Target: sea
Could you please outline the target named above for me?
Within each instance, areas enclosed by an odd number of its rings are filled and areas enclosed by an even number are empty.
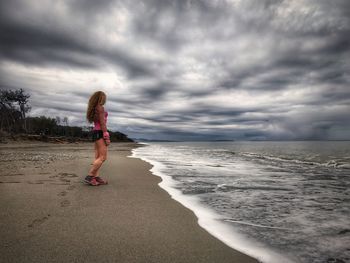
[[[146,142],[143,147],[134,148],[131,157],[140,158],[152,164],[151,172],[156,176],[161,176],[162,182],[158,185],[169,193],[171,197],[193,211],[198,219],[198,224],[211,234],[229,246],[253,257],[264,263],[300,262],[305,263],[335,263],[350,262],[350,141],[344,141],[232,141],[218,141],[214,142]]]

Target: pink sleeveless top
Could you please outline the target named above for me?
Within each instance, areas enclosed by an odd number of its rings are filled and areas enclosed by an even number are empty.
[[[100,122],[98,118],[97,117],[94,121],[94,126],[93,130],[102,130],[101,127],[101,126]],[[104,113],[104,120],[106,125],[107,125],[107,121],[108,113],[106,110]]]

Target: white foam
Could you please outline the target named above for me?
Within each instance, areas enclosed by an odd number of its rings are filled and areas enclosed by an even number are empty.
[[[174,187],[178,184],[171,176],[162,173],[162,170],[165,166],[161,163],[147,158],[137,153],[137,148],[132,150],[132,155],[127,157],[141,159],[153,165],[150,171],[155,175],[161,177],[162,181],[158,185],[168,192],[172,198],[180,203],[184,206],[193,211],[198,219],[198,224],[209,233],[230,247],[252,257],[253,257],[262,262],[267,263],[289,263],[294,262],[286,256],[280,254],[255,241],[249,239],[234,231],[234,230],[229,224],[224,221],[225,219],[201,203],[198,197],[191,195],[185,195],[179,190]]]
[[[338,167],[346,169],[350,169],[350,164],[340,164]]]
[[[288,228],[276,227],[263,225],[250,223],[248,222],[240,221],[229,219],[225,219],[225,221],[227,221],[239,224],[253,226],[263,228],[275,229],[286,230],[291,230],[291,231],[294,229]]]
[[[137,142],[137,144],[146,145],[151,145],[149,143],[143,142]]]

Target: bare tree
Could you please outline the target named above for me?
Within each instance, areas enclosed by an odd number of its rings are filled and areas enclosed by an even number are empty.
[[[10,90],[0,90],[0,115],[1,119],[0,124],[0,128],[1,130],[5,129],[9,131],[16,130],[16,126],[17,128],[20,124],[25,131],[26,127],[25,114],[32,108],[28,105],[28,101],[30,96],[29,94],[25,94],[23,89],[19,89],[14,91]]]
[[[25,94],[23,89],[20,89],[15,91],[15,99],[17,102],[19,106],[23,123],[23,128],[26,132],[27,131],[26,122],[26,113],[32,108],[28,105],[27,104],[30,96],[29,94]]]
[[[64,117],[63,120],[64,125],[65,123],[65,126],[68,126],[68,117]]]
[[[57,125],[60,125],[61,121],[61,118],[58,116],[56,116],[56,121]]]

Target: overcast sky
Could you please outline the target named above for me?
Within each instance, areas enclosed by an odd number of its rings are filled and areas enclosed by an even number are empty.
[[[176,1],[172,0],[123,1],[101,0],[14,0],[8,1],[0,0],[0,89],[15,89],[22,88],[31,95],[32,116],[67,116],[71,125],[86,126],[85,115],[88,100],[93,91],[102,90],[107,94],[106,109],[109,113],[108,129],[121,131],[134,138],[189,140],[216,139],[248,140],[252,139],[285,140],[312,139],[350,139],[350,0],[233,0],[229,1],[211,0]]]

